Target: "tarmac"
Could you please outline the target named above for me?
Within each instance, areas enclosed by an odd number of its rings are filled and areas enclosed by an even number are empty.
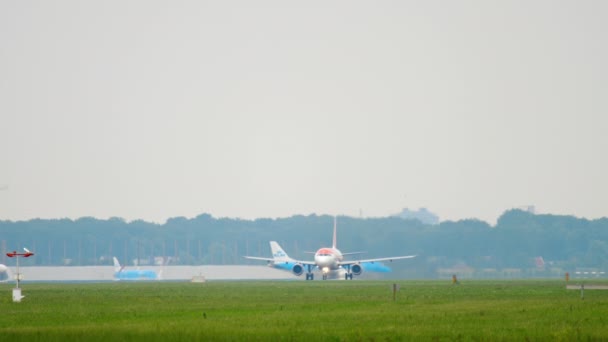
[[[160,266],[140,267],[141,270],[152,270],[161,275],[159,280],[174,281],[238,280],[287,280],[299,279],[290,272],[265,266],[227,265],[206,265],[202,266]],[[68,266],[56,267],[46,266],[42,267],[34,266],[19,267],[22,275],[21,281],[26,282],[31,281],[42,282],[46,281],[59,282],[95,282],[114,281],[114,266]],[[15,267],[8,267],[13,276],[9,281],[14,281]],[[126,267],[125,270],[136,270],[138,267]]]

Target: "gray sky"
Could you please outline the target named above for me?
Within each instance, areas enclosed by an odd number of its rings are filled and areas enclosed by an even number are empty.
[[[280,217],[309,213],[383,216],[406,208],[426,207],[445,219],[479,218],[493,223],[504,210],[520,205],[536,205],[539,212],[596,218],[608,215],[608,19],[608,1],[244,1],[21,1],[0,0],[0,188],[0,219],[118,217],[163,222],[170,217],[207,213],[222,217]]]

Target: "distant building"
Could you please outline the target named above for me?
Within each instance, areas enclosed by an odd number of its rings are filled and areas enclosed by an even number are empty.
[[[393,216],[399,217],[405,219],[416,219],[426,224],[433,225],[439,224],[439,217],[435,214],[431,212],[426,208],[421,208],[417,211],[411,210],[405,207],[401,212]]]

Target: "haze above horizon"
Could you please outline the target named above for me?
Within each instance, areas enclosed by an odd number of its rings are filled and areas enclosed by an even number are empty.
[[[277,1],[76,1],[51,1],[0,1],[0,219],[108,217],[164,222],[167,218],[208,213],[217,217],[272,218],[311,213],[373,217],[393,215],[403,208],[427,208],[445,220],[476,218],[492,223],[509,208],[533,204],[539,212],[591,218],[606,217],[608,198],[608,134],[608,46],[604,39],[608,28],[608,1],[427,1],[349,1],[296,3]]]

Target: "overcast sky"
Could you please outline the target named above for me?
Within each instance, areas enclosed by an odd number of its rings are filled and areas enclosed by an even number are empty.
[[[119,217],[159,222],[175,216],[193,217],[205,212],[217,217],[260,218],[314,213],[359,216],[386,216],[407,208],[427,207],[443,220],[478,218],[493,223],[507,208],[534,204],[539,212],[596,218],[608,215],[608,1],[259,1],[88,1],[0,1],[0,219]]]

